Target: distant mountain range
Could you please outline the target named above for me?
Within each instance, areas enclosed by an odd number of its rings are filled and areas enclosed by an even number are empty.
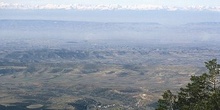
[[[47,20],[0,20],[0,38],[5,39],[11,38],[16,39],[21,39],[25,40],[32,39],[32,44],[32,45],[38,42],[42,44],[48,40],[48,42],[55,41],[52,43],[62,42],[82,40],[85,41],[108,40],[119,41],[139,41],[143,42],[168,43],[191,43],[206,42],[219,43],[220,39],[219,38],[220,32],[219,30],[220,26],[220,22],[200,22],[174,26],[166,25],[154,22],[150,22],[146,23],[142,22],[96,22],[74,21]]]
[[[115,4],[111,5],[89,5],[73,4],[63,5],[65,4],[57,5],[53,4],[39,5],[30,5],[18,4],[14,4],[2,2],[0,2],[0,9],[57,9],[74,10],[166,10],[170,11],[181,10],[188,10],[201,11],[205,10],[214,11],[220,11],[220,7],[216,7],[202,6],[192,6],[184,7],[168,6],[150,5],[145,4],[141,5],[119,5]]]

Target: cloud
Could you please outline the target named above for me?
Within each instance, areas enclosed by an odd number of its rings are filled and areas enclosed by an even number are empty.
[[[216,7],[200,6],[194,6],[182,7],[168,6],[150,5],[83,5],[79,4],[61,5],[50,4],[44,5],[27,5],[21,4],[15,3],[17,4],[12,4],[8,3],[0,2],[0,9],[57,9],[74,10],[165,10],[169,11],[184,10],[188,10],[201,11],[205,10],[214,11],[219,11],[220,13],[220,6]]]

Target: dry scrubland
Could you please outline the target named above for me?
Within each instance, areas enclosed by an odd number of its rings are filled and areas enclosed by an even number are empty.
[[[146,49],[146,52],[135,49],[131,50],[129,49],[121,51],[116,49],[112,50],[79,50],[64,50],[54,49],[22,51],[6,53],[3,57],[5,61],[1,64],[0,68],[1,74],[0,78],[1,82],[0,93],[1,105],[8,106],[15,105],[30,109],[34,108],[55,109],[83,109],[89,105],[94,105],[102,109],[112,109],[116,108],[133,109],[143,109],[147,107],[152,109],[163,91],[167,89],[176,90],[188,83],[191,75],[200,74],[206,70],[202,65],[202,61],[209,57],[205,56],[208,54],[218,54],[218,50],[210,50],[212,49],[202,50],[193,48],[176,50],[175,48],[169,48],[169,52],[166,47]],[[196,57],[201,54],[204,56]]]

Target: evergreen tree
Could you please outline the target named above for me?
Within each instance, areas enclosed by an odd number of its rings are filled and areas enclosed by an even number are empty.
[[[209,96],[206,90],[206,84],[207,74],[204,74],[200,76],[191,76],[191,79],[189,79],[193,82],[191,83],[190,83],[184,88],[180,88],[180,92],[178,94],[178,101],[176,102],[179,109],[184,109],[182,110],[188,109],[192,109],[197,106],[199,105],[197,104],[202,104],[206,103],[206,99],[207,100]],[[202,102],[200,103],[197,102]]]
[[[165,91],[163,95],[162,94],[163,99],[159,99],[158,103],[159,102],[158,108],[155,110],[174,110],[175,108],[175,103],[176,97],[170,90],[166,90],[168,91]]]
[[[158,102],[158,108],[155,110],[220,110],[220,92],[219,77],[220,65],[218,64],[217,63],[217,59],[214,59],[207,62],[205,62],[205,65],[208,70],[208,73],[205,73],[200,76],[191,76],[191,83],[188,83],[186,87],[182,88],[180,88],[180,90],[177,95],[172,94],[170,91],[170,90],[165,91],[163,95],[163,99],[160,99]]]

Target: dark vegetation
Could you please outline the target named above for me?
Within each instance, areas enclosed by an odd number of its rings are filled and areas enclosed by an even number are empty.
[[[120,92],[125,93],[135,93],[142,92],[142,90],[138,88],[134,88],[128,87],[127,88],[120,90]]]
[[[83,68],[82,73],[85,74],[94,73],[99,71],[99,65],[97,64],[87,64],[83,66]]]
[[[16,69],[10,68],[6,68],[4,69],[0,69],[0,74],[10,74],[23,71],[25,69]]]
[[[71,106],[75,107],[75,110],[88,110],[90,106],[91,107],[95,107],[94,108],[100,105],[101,105],[101,103],[96,101],[96,100],[89,98],[85,98],[78,100],[73,103],[69,103],[69,105],[73,105]]]
[[[129,73],[127,72],[122,72],[117,75],[119,77],[125,77],[129,75]]]
[[[205,63],[207,70],[208,68],[208,73],[203,73],[202,75],[196,76],[191,76],[191,83],[189,83],[185,86],[187,87],[180,88],[176,95],[169,90],[165,91],[163,95],[162,94],[163,98],[158,101],[158,108],[155,110],[220,110],[220,84],[219,80],[220,76],[220,65],[218,64],[216,59],[213,59],[213,60],[206,62]]]

